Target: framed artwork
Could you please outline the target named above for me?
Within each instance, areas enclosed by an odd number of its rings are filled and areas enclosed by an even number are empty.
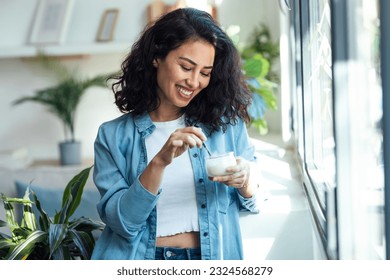
[[[112,41],[116,24],[119,14],[119,10],[117,9],[111,9],[104,11],[104,12],[101,19],[98,31],[96,40],[101,42],[105,42]]]
[[[74,0],[39,0],[35,15],[29,40],[29,43],[36,44],[58,44],[64,42]]]

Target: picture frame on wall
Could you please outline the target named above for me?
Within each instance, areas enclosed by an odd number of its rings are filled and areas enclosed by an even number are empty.
[[[29,39],[29,43],[34,44],[60,44],[65,42],[68,27],[71,15],[74,0],[39,0],[37,3],[37,7]]]
[[[113,40],[115,28],[119,15],[119,10],[117,9],[107,9],[109,10],[105,10],[101,18],[97,35],[96,40],[99,42],[108,42]]]

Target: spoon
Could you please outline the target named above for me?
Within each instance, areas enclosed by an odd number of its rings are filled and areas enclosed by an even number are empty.
[[[210,157],[211,155],[211,153],[203,141],[202,144],[203,146],[207,152]]]
[[[211,155],[211,153],[207,147],[204,142],[202,142],[202,146],[204,147],[207,152],[210,157]],[[198,128],[200,127],[196,124],[193,125]]]

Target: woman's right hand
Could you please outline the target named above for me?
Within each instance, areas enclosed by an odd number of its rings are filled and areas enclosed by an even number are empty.
[[[166,142],[161,149],[156,155],[150,162],[140,177],[140,180],[143,186],[151,192],[157,194],[159,187],[161,183],[163,174],[165,167],[171,163],[175,157],[177,157],[184,153],[188,148],[192,148],[196,146],[201,147],[203,142],[207,140],[201,128],[195,127],[184,127],[186,128],[181,128],[172,133]]]
[[[178,129],[172,133],[164,145],[161,149],[156,155],[154,159],[158,160],[163,166],[169,165],[173,160],[175,158],[179,156],[185,152],[188,148],[192,148],[196,146],[198,147],[202,147],[202,143],[207,140],[207,139],[201,128],[192,126],[193,127],[187,127]]]

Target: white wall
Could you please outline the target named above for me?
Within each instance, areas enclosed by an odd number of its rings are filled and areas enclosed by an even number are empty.
[[[0,151],[25,147],[33,159],[58,159],[57,143],[64,139],[62,124],[39,104],[27,103],[15,107],[10,104],[20,96],[31,95],[36,90],[50,85],[53,81],[42,69],[36,67],[30,59],[14,58],[0,58]],[[146,23],[146,9],[150,1],[146,0],[131,1],[127,0],[84,0],[80,1],[76,0],[74,6],[66,40],[66,44],[92,43],[95,39],[100,19],[104,10],[108,8],[120,8],[120,14],[115,33],[115,41],[125,43],[130,47]],[[224,27],[235,24],[240,24],[242,40],[246,40],[253,28],[261,22],[268,23],[276,39],[279,35],[279,13],[277,1],[271,0],[247,0],[243,1],[223,0],[218,10],[219,20]],[[82,100],[77,112],[76,129],[76,137],[83,142],[83,158],[93,158],[93,143],[98,127],[103,121],[111,119],[120,114],[114,105],[113,95],[108,89],[90,88]],[[18,48],[24,45],[27,41],[32,23],[36,1],[18,0],[0,0],[0,52],[2,47]],[[126,48],[123,52],[86,56],[79,58],[64,58],[63,62],[70,67],[77,67],[80,73],[86,76],[110,72],[118,70],[123,57],[126,53]],[[171,4],[176,1],[164,1]]]
[[[221,4],[218,8],[218,17],[222,25],[226,27],[233,25],[238,25],[241,27],[240,38],[243,42],[247,41],[254,27],[260,25],[260,23],[266,23],[269,27],[272,34],[273,40],[277,41],[280,33],[279,28],[280,25],[279,20],[279,8],[277,0],[244,0],[240,1],[234,0],[223,0]]]

